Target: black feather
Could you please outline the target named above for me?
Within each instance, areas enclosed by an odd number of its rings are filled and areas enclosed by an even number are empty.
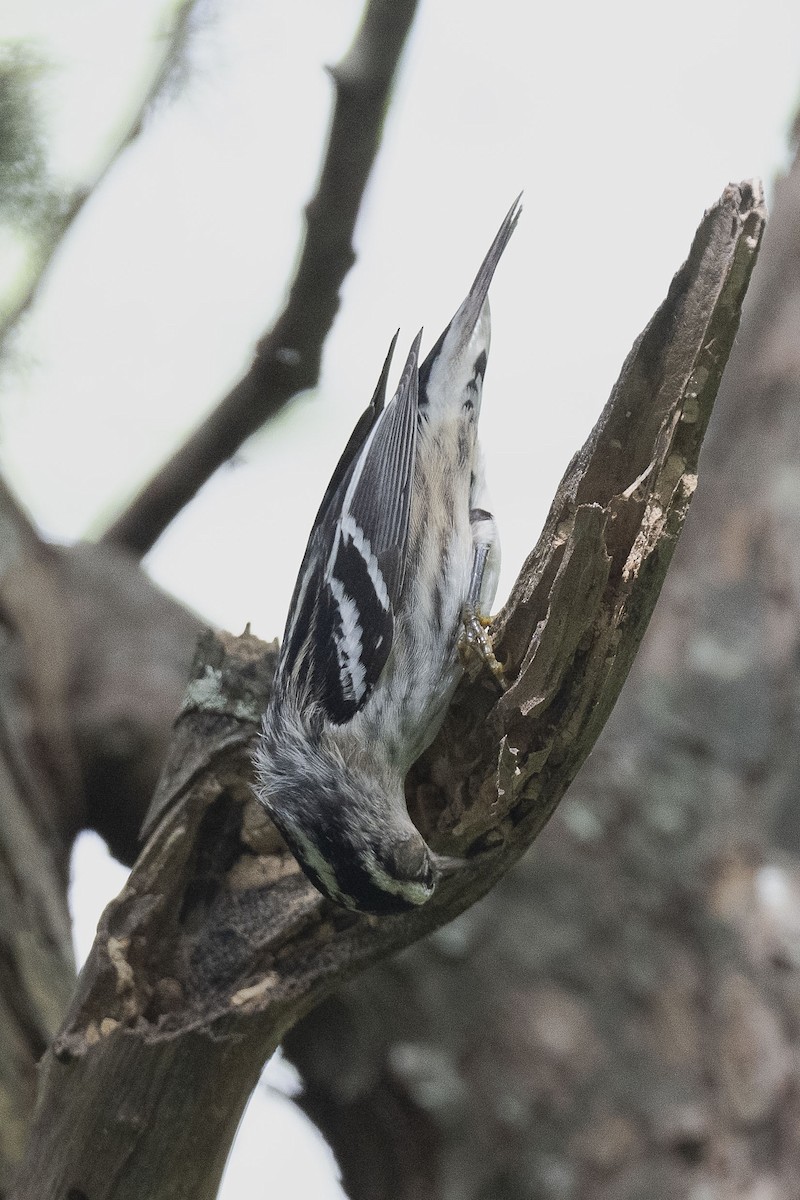
[[[311,676],[317,677],[318,671],[308,659],[312,639],[316,640],[319,650],[319,638],[313,639],[314,628],[318,623],[314,609],[319,602],[325,566],[332,547],[338,513],[337,499],[340,505],[355,462],[385,406],[386,387],[392,358],[399,333],[399,329],[392,339],[371,401],[357,422],[331,477],[314,520],[290,604],[278,670],[279,679],[291,675],[301,687],[310,686]]]
[[[418,355],[421,336],[421,330],[411,348],[397,392],[379,424],[360,471],[348,508],[349,513],[363,532],[379,564],[392,604],[399,598],[403,582],[416,446],[418,394]]]
[[[354,430],[325,493],[308,544],[295,589],[279,665],[279,686],[288,686],[290,680],[304,701],[337,725],[350,720],[367,701],[390,654],[394,631],[394,611],[402,591],[416,446],[417,412],[417,368],[420,334],[411,349],[397,392],[388,407],[383,406],[391,349],[373,399]]]

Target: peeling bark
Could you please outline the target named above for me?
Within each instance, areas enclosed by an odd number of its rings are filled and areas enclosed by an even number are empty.
[[[290,1032],[283,1046],[305,1080],[300,1102],[332,1144],[353,1200],[459,1197],[463,1200],[681,1200],[702,1196],[714,1200],[795,1200],[800,1172],[798,1048],[800,943],[799,684],[800,644],[800,342],[800,160],[777,186],[773,213],[702,453],[696,497],[640,654],[600,740],[531,853],[482,901],[434,936],[341,989]],[[419,1144],[378,1135],[389,1119],[399,1128],[422,1131]],[[424,1192],[417,1185],[420,1161],[427,1171]]]
[[[145,798],[165,754],[178,697],[185,680],[199,622],[150,583],[135,563],[109,548],[81,546],[66,549],[42,544],[24,513],[0,483],[0,893],[0,1196],[5,1194],[22,1153],[35,1098],[36,1064],[59,1027],[76,983],[67,900],[70,847],[80,828],[98,827],[120,857],[129,859],[144,812]]]
[[[376,960],[447,924],[492,887],[538,835],[596,738],[613,705],[652,611],[691,498],[699,450],[764,227],[760,194],[746,185],[729,188],[701,224],[688,261],[675,278],[668,297],[632,351],[597,427],[565,475],[543,534],[493,631],[511,686],[500,698],[491,680],[465,681],[442,733],[409,778],[409,799],[420,825],[437,848],[466,856],[466,866],[441,882],[432,900],[417,911],[378,921],[329,906],[307,883],[250,796],[248,747],[267,698],[276,649],[251,638],[208,637],[202,644],[149,820],[152,833],[120,897],[107,908],[66,1020],[45,1059],[36,1120],[14,1193],[18,1200],[78,1193],[104,1198],[213,1196],[238,1118],[264,1060],[288,1029],[336,986]],[[573,1022],[589,1050],[598,1042],[578,1007]],[[587,1064],[603,1061],[599,1047]]]

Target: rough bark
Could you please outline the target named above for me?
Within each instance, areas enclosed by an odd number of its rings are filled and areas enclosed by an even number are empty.
[[[210,637],[203,643],[147,825],[153,833],[120,897],[106,911],[70,1011],[45,1060],[35,1122],[13,1194],[20,1200],[71,1195],[107,1198],[213,1196],[241,1110],[264,1061],[286,1030],[344,979],[452,920],[492,887],[538,834],[591,747],[610,712],[652,611],[693,492],[698,452],[734,334],[764,222],[759,195],[746,186],[729,188],[705,219],[666,300],[635,346],[593,434],[568,469],[544,531],[493,633],[511,685],[502,695],[484,678],[463,683],[443,732],[409,778],[409,802],[432,842],[467,861],[441,882],[432,901],[413,913],[380,920],[350,914],[326,904],[304,879],[249,795],[248,744],[265,705],[275,651],[247,635],[239,640]]]
[[[74,547],[68,550],[43,544],[23,512],[0,482],[0,902],[0,1195],[4,1195],[22,1152],[35,1097],[36,1064],[58,1028],[76,985],[66,894],[71,842],[82,827],[99,824],[117,853],[129,862],[151,785],[166,752],[170,728],[200,623],[148,581],[134,562],[110,548]]]
[[[461,1200],[795,1200],[800,1176],[799,974],[800,966],[799,752],[800,576],[800,161],[776,189],[774,211],[702,454],[696,500],[637,662],[601,739],[533,851],[491,894],[437,934],[341,990],[291,1031],[284,1047],[306,1081],[302,1104],[332,1144],[353,1200],[457,1197]]]

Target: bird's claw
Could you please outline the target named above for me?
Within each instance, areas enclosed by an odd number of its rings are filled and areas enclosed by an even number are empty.
[[[470,608],[465,608],[462,614],[463,627],[458,644],[459,655],[464,666],[471,678],[476,678],[481,667],[487,667],[504,692],[507,688],[503,667],[496,656],[488,630],[491,624],[491,619],[480,615]]]

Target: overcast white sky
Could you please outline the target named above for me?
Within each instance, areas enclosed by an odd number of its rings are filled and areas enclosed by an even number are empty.
[[[525,188],[525,213],[492,287],[494,334],[483,404],[482,435],[504,548],[501,600],[536,536],[561,473],[602,407],[631,343],[665,293],[702,214],[728,181],[761,175],[768,185],[786,159],[786,131],[800,94],[800,4],[785,0],[676,0],[657,6],[626,0],[539,5],[512,0],[422,0],[357,234],[358,256],[324,360],[322,381],[208,485],[152,552],[147,565],[159,581],[214,622],[239,632],[248,619],[265,638],[280,633],[304,541],[328,474],[371,391],[392,332],[402,326],[400,356],[421,324],[429,346],[455,310],[512,198]],[[279,305],[297,252],[301,206],[312,193],[331,105],[331,86],[321,64],[337,60],[351,39],[362,7],[358,0],[300,0],[290,5],[254,0],[219,1],[194,49],[195,74],[179,101],[161,111],[89,203],[65,245],[19,344],[19,370],[4,378],[0,406],[0,456],[9,480],[50,535],[64,540],[92,534],[234,381]],[[90,180],[150,68],[154,33],[172,7],[152,0],[5,0],[0,35],[35,37],[52,68],[41,85],[50,120],[53,170],[70,181]],[[260,1102],[246,1120],[239,1157],[227,1180],[224,1200],[278,1193],[282,1198],[338,1196],[329,1162],[295,1146],[282,1114]],[[76,860],[75,908],[82,946],[120,876],[87,838]],[[273,1187],[279,1153],[289,1165],[287,1180]],[[15,247],[0,240],[10,271]]]

